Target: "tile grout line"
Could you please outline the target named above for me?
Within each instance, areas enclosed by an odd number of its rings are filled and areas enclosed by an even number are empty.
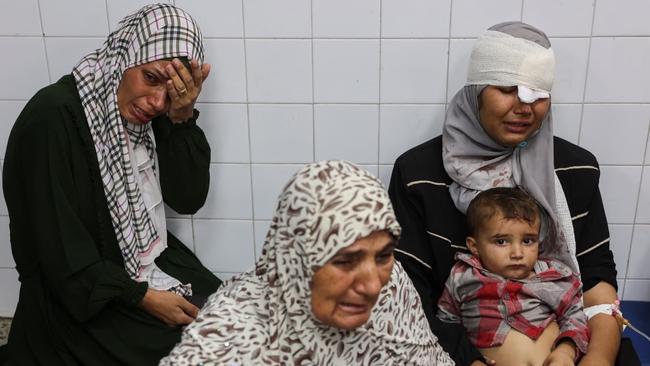
[[[252,138],[250,112],[250,103],[248,74],[249,70],[248,66],[247,49],[246,27],[245,16],[245,7],[244,2],[247,0],[241,0],[242,24],[242,40],[244,49],[245,81],[246,111],[248,134],[248,143],[249,159],[248,164],[250,180],[251,215],[251,219],[255,219],[254,190],[252,155]],[[252,221],[253,257],[257,261],[257,255],[255,225],[254,221]]]
[[[377,167],[376,175],[379,176],[379,164],[381,153],[381,130],[382,120],[381,116],[382,92],[382,58],[383,32],[382,28],[383,22],[383,4],[384,0],[379,0],[379,51],[378,58],[379,56],[378,65],[378,91],[377,114],[377,151],[376,155]]]
[[[598,0],[594,0],[592,10],[592,18],[589,36],[588,40],[587,59],[587,63],[585,66],[585,80],[583,84],[583,92],[581,105],[580,116],[580,120],[578,132],[578,136],[577,145],[580,145],[581,140],[582,136],[582,129],[584,121],[584,113],[586,96],[588,81],[589,74],[589,70],[591,63],[591,58],[592,38],[594,26],[597,1]]]

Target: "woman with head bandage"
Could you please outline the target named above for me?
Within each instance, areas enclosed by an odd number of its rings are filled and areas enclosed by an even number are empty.
[[[462,325],[443,323],[435,317],[438,302],[454,261],[455,254],[468,252],[465,242],[467,232],[465,213],[470,202],[480,192],[493,187],[520,187],[536,199],[545,211],[540,255],[559,260],[582,277],[585,307],[616,302],[616,270],[609,244],[608,227],[598,186],[599,174],[598,162],[590,152],[553,135],[553,119],[550,107],[555,65],[555,59],[550,42],[542,31],[521,22],[508,22],[493,26],[478,38],[472,51],[466,85],[450,101],[446,114],[442,135],[409,150],[397,159],[393,171],[389,190],[398,220],[404,229],[397,256],[409,274],[420,294],[430,325],[444,347],[461,366],[485,361],[479,351],[470,344]],[[581,362],[585,364],[610,364],[614,362],[620,339],[620,331],[616,318],[600,314],[590,319],[591,343]],[[515,318],[516,312],[501,315]]]

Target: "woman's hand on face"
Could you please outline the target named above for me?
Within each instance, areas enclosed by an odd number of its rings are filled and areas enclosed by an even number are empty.
[[[209,64],[199,65],[195,58],[190,61],[191,70],[188,70],[179,59],[173,59],[171,63],[165,67],[169,78],[166,85],[171,102],[168,114],[170,120],[174,123],[181,123],[186,121],[193,116],[194,105],[201,91],[203,81],[208,77],[211,67]]]
[[[156,290],[149,288],[140,303],[139,306],[149,313],[162,321],[171,327],[182,325],[186,325],[192,322],[198,314],[199,309],[184,298],[172,292]]]

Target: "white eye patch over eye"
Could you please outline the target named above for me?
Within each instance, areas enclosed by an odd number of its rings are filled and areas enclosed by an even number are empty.
[[[539,99],[545,99],[550,97],[550,94],[547,92],[542,90],[530,88],[522,85],[518,85],[518,97],[522,103],[532,103]]]

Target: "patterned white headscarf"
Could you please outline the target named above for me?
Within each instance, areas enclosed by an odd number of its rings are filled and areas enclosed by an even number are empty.
[[[117,30],[109,35],[103,46],[84,57],[74,69],[73,73],[95,147],[104,189],[115,233],[124,259],[125,269],[134,280],[144,281],[143,268],[155,266],[154,259],[166,248],[160,236],[167,233],[157,233],[146,209],[134,172],[134,167],[129,154],[128,138],[135,144],[144,144],[151,156],[155,156],[154,144],[151,140],[150,123],[139,125],[130,124],[128,130],[126,121],[120,115],[117,102],[117,91],[125,69],[163,59],[182,57],[203,61],[203,45],[200,30],[189,14],[169,4],[148,5],[122,20]],[[184,285],[171,290],[183,295],[190,295],[190,289]]]
[[[353,244],[356,240],[384,229],[398,239],[400,231],[388,196],[378,179],[350,163],[338,161],[326,161],[308,165],[295,174],[282,193],[260,258],[254,269],[227,282],[210,298],[193,323],[185,330],[181,342],[160,365],[437,365],[454,365],[451,360],[438,344],[424,315],[418,294],[401,266],[396,262],[389,282],[382,290],[367,323],[359,328],[347,331],[322,324],[312,314],[310,283],[314,273],[340,250]]]
[[[559,260],[573,269],[577,274],[578,268],[575,258],[575,240],[564,194],[554,171],[553,120],[550,108],[537,131],[527,140],[515,147],[503,146],[493,140],[482,127],[479,116],[479,95],[489,83],[472,80],[454,96],[447,111],[443,128],[443,163],[446,171],[454,182],[450,186],[450,195],[456,206],[464,214],[470,202],[481,191],[495,187],[520,187],[533,196],[542,205],[550,218],[542,222],[546,236],[541,247],[542,254]],[[524,80],[528,86],[541,90],[551,87],[554,62],[536,62],[537,67],[546,67],[551,70],[537,70],[533,78],[521,73],[531,67],[520,67],[527,62],[514,60],[508,64],[499,66],[490,64],[493,70],[485,73],[496,79],[503,78],[496,85],[516,85],[515,80]],[[539,48],[540,58],[545,60],[553,54],[544,50],[550,48],[550,42],[543,32],[529,25],[519,22],[506,22],[491,27],[489,33],[505,32],[509,48],[516,47],[518,39],[524,49]],[[509,55],[524,58],[531,57],[529,53],[517,53],[509,51]],[[472,57],[473,61],[480,62],[484,57]],[[539,85],[533,83],[537,79],[544,81]],[[515,65],[512,71],[506,65]],[[480,45],[476,49],[483,50]],[[551,81],[548,75],[551,71]]]

